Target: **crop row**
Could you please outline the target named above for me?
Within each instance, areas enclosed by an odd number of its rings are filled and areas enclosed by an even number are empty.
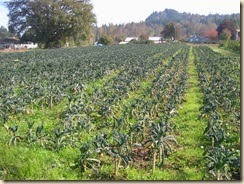
[[[79,146],[81,150],[80,164],[83,170],[93,163],[86,161],[96,161],[92,164],[98,163],[101,157],[98,155],[105,154],[112,158],[115,164],[115,175],[117,175],[119,167],[121,163],[125,166],[129,164],[135,164],[139,159],[143,164],[149,158],[149,166],[154,170],[157,158],[162,167],[164,162],[165,153],[170,151],[169,141],[176,141],[172,135],[168,135],[171,129],[167,120],[173,114],[175,106],[181,102],[175,99],[180,99],[181,95],[183,94],[186,82],[186,76],[187,54],[188,50],[187,46],[182,52],[176,53],[168,63],[159,69],[158,73],[152,78],[147,86],[136,88],[132,88],[133,90],[127,92],[119,89],[108,88],[113,95],[113,93],[121,94],[121,98],[116,101],[112,101],[105,106],[106,102],[110,95],[105,95],[107,90],[102,92],[103,88],[98,92],[100,96],[96,95],[96,100],[91,103],[90,111],[87,111],[87,98],[79,100],[79,104],[75,105],[76,109],[80,107],[80,111],[76,111],[75,116],[73,110],[69,112],[74,117],[79,117],[69,122],[67,127],[67,120],[65,123],[64,133],[69,127],[72,132],[71,135],[79,135],[83,131],[82,135],[92,127],[93,132],[97,132],[97,135],[92,137],[89,141],[84,143],[82,139],[72,138],[77,142],[81,143]],[[84,157],[84,148],[87,155]],[[101,103],[95,103],[101,100]],[[97,110],[95,109],[101,109],[102,111]],[[123,97],[124,94],[128,96]],[[153,162],[150,158],[152,156]],[[94,104],[96,105],[91,107]]]
[[[204,133],[205,136],[211,143],[207,146],[204,154],[208,160],[207,164],[208,172],[206,176],[208,179],[227,180],[239,178],[240,170],[240,61],[236,58],[227,57],[213,51],[207,47],[194,48],[195,60],[195,64],[196,64],[202,91],[204,95],[203,101],[204,105],[200,108],[201,114],[200,118],[204,118],[208,121]]]
[[[139,72],[144,74],[139,77],[146,77],[148,71],[159,65],[161,61],[155,62],[145,62],[164,49],[166,51],[160,54],[162,55],[168,53],[175,52],[177,48],[167,49],[169,48],[160,48],[148,49],[143,47],[141,48],[134,49],[129,52],[129,48],[102,48],[100,49],[90,48],[67,50],[38,51],[25,53],[16,53],[1,55],[0,88],[0,115],[1,121],[6,122],[9,116],[14,114],[26,112],[26,108],[29,104],[39,106],[52,106],[62,101],[62,99],[78,94],[88,85],[93,82],[110,75],[118,75],[119,80],[125,80],[120,84],[116,87],[126,86],[126,79],[125,75],[129,72],[134,75],[129,75],[136,83],[137,73]],[[133,67],[132,70],[128,70],[129,65]]]
[[[1,64],[4,70],[1,80],[1,88],[5,90],[1,95],[1,114],[4,125],[9,133],[9,145],[43,146],[45,149],[58,151],[67,146],[80,148],[80,157],[77,161],[77,166],[83,171],[90,169],[98,172],[100,164],[104,161],[103,154],[107,155],[106,158],[115,163],[115,176],[121,164],[126,167],[128,164],[135,165],[139,160],[151,167],[154,172],[156,164],[163,166],[165,157],[171,150],[170,142],[177,142],[171,132],[169,119],[175,114],[178,104],[182,102],[187,82],[187,61],[189,47],[185,46],[172,45],[170,46],[155,46],[149,47],[143,46],[95,48],[91,54],[91,49],[83,49],[81,54],[67,55],[65,49],[61,54],[59,51],[31,52],[18,55],[12,54],[6,56]],[[44,104],[50,107],[62,101],[65,97],[67,101],[66,109],[62,114],[61,121],[50,131],[45,130],[45,122],[32,122],[26,119],[27,128],[20,129],[18,124],[8,124],[9,114],[13,115],[21,112],[24,116],[25,111],[14,111],[20,107],[28,109],[33,106],[41,109]],[[74,52],[79,50],[74,48]],[[12,63],[15,67],[11,68]]]

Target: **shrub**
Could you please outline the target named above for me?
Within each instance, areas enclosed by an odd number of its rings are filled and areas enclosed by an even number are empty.
[[[240,42],[238,41],[232,40],[228,40],[230,41],[222,41],[219,43],[219,47],[223,47],[225,49],[239,53],[240,53]]]
[[[151,40],[136,40],[134,39],[129,42],[131,44],[153,44],[155,43]]]
[[[240,53],[240,42],[239,41],[231,40],[228,42],[227,48],[236,52]]]
[[[98,41],[99,44],[108,45],[109,45],[113,44],[114,40],[112,39],[114,38],[108,35],[103,35],[103,37],[102,35]]]

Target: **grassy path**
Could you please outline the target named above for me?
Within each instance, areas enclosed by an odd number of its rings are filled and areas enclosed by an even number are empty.
[[[188,74],[188,89],[185,94],[185,98],[186,102],[182,104],[178,112],[178,115],[172,120],[176,125],[177,132],[173,133],[178,141],[179,147],[170,159],[171,165],[174,169],[178,170],[176,177],[171,179],[190,180],[201,180],[203,175],[203,159],[202,155],[204,150],[202,144],[203,146],[203,132],[205,127],[205,123],[201,120],[198,119],[199,113],[199,109],[202,105],[202,95],[200,90],[198,78],[196,68],[194,64],[194,57],[191,46],[189,53]]]
[[[225,49],[214,46],[209,46],[213,51],[218,52],[226,56],[237,57],[237,58],[240,57],[240,54],[237,54],[237,53],[226,50]]]
[[[194,57],[191,46],[189,53],[188,64],[188,88],[186,92],[184,97],[185,101],[180,107],[178,111],[178,115],[172,119],[173,124],[177,127],[175,129],[171,134],[176,138],[178,142],[178,146],[173,149],[173,153],[167,158],[165,160],[165,164],[162,172],[162,168],[157,167],[154,173],[148,172],[141,170],[139,173],[134,171],[133,169],[130,169],[128,173],[127,179],[152,180],[202,180],[204,173],[204,161],[203,154],[204,150],[203,146],[204,144],[203,135],[204,129],[206,125],[202,120],[197,120],[200,113],[199,109],[202,105],[202,94],[200,89],[196,67],[194,64]]]

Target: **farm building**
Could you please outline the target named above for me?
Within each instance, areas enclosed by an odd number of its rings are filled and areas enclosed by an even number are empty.
[[[28,42],[25,44],[21,43],[23,44],[14,44],[12,48],[16,50],[21,49],[33,49],[38,47],[38,45],[32,42]]]
[[[125,41],[118,43],[121,44],[127,44],[132,40],[139,40],[139,37],[127,37],[125,40]],[[150,40],[157,44],[158,43],[163,43],[161,41],[161,37],[155,37],[157,36],[153,37],[149,37],[148,41],[149,40]]]
[[[161,38],[162,37],[149,37],[149,40],[153,41],[155,43],[162,43]]]
[[[136,37],[128,37],[125,39],[125,43],[126,41],[127,43],[131,41],[132,40],[138,40],[140,38]]]
[[[138,37],[126,37],[125,41],[120,42],[119,44],[127,44],[131,41],[134,40],[138,40]]]
[[[208,41],[207,38],[203,38],[203,37],[196,35],[194,35],[188,39],[188,42],[193,43],[203,43]]]
[[[32,43],[34,42],[27,42],[26,44],[20,43],[20,40],[16,38],[12,37],[14,38],[10,38],[0,39],[0,49],[16,49],[14,50],[22,49],[31,49],[39,47],[37,46],[39,45]]]
[[[14,37],[10,37],[8,38],[0,39],[0,49],[6,49],[10,48],[15,44],[21,43],[20,42],[20,40]]]

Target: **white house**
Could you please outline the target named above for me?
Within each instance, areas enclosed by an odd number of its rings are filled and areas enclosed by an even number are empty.
[[[156,36],[154,37],[149,37],[149,41],[150,40],[157,44],[162,43],[161,38],[161,37]]]
[[[149,41],[150,40],[157,44],[160,43],[162,43],[161,38],[162,37],[156,36],[154,37],[149,37]],[[119,43],[120,44],[127,44],[132,40],[139,40],[139,37],[128,37],[125,39],[126,40]]]
[[[34,42],[28,42],[25,44],[21,43],[23,44],[13,44],[12,43],[11,48],[15,50],[24,49],[33,49],[38,47],[38,45],[33,43]]]
[[[14,44],[18,44],[20,41],[20,40],[14,37],[10,37],[8,38],[0,39],[0,49],[6,49],[11,48]]]
[[[14,38],[9,38],[1,39],[0,42],[0,49],[12,49],[16,50],[23,49],[33,49],[38,47],[38,45],[33,43],[34,42],[27,42],[26,44],[20,43],[20,40],[16,38],[12,37]]]

